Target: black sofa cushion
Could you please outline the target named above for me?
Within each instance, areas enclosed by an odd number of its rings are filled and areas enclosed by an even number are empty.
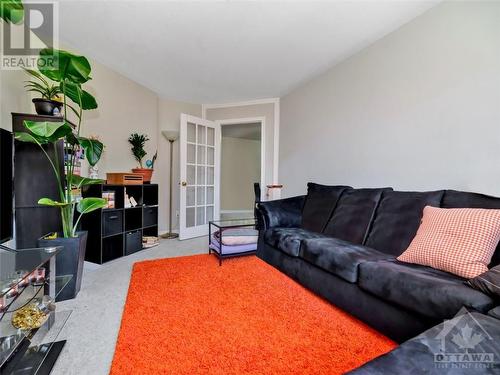
[[[391,188],[379,189],[352,189],[344,191],[338,202],[333,214],[326,226],[324,233],[334,237],[357,244],[362,244],[367,236],[369,226],[372,221],[376,209],[382,196],[384,190],[388,191],[392,190]]]
[[[500,198],[495,197],[482,194],[468,192],[464,192],[452,190],[446,190],[443,197],[441,206],[444,208],[472,208],[495,209],[500,209]],[[490,263],[490,267],[500,264],[500,243],[499,243]]]
[[[413,192],[385,191],[376,212],[374,221],[372,225],[367,239],[364,245],[392,255],[398,256],[409,246],[417,231],[421,221],[424,207],[429,206],[439,207],[444,191],[424,192]]]
[[[299,256],[308,262],[349,282],[354,283],[358,280],[358,265],[364,262],[391,258],[391,256],[370,248],[354,244],[335,238],[316,238],[303,240]]]
[[[375,359],[346,374],[353,375],[419,374],[436,375],[482,375],[499,373],[499,352],[498,343],[500,339],[500,324],[495,318],[474,312],[463,314],[443,323],[437,325],[409,340],[390,352]],[[465,349],[456,342],[454,337],[463,338],[465,333],[472,331],[471,335],[481,338],[473,348]],[[474,357],[481,353],[491,353],[490,357],[493,362],[483,361],[474,361]],[[468,362],[464,356],[460,362],[458,353],[470,353]]]
[[[345,190],[351,188],[347,186],[329,186],[312,183],[308,183],[308,190],[302,214],[302,228],[316,232],[321,233],[329,219],[340,197]]]
[[[394,260],[382,260],[375,262],[367,262],[359,265],[358,285],[363,289],[385,300],[428,317],[440,319],[447,319],[452,317],[463,307],[471,308],[482,312],[486,312],[495,305],[494,301],[488,296],[465,285],[463,278],[438,270],[429,267],[405,263]]]
[[[306,239],[324,237],[322,234],[299,228],[272,228],[265,231],[264,236],[264,241],[269,245],[291,256],[297,257],[301,246],[301,242]]]
[[[487,271],[480,275],[468,280],[466,283],[469,286],[493,297],[493,298],[500,299],[500,266],[496,266]]]

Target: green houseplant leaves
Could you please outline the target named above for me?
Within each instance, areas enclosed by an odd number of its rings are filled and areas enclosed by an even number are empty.
[[[47,48],[40,51],[40,55],[38,61],[38,69],[43,75],[52,80],[58,82],[63,82],[66,80],[78,84],[83,84],[92,78],[90,77],[91,67],[89,62],[84,56],[78,56],[63,50],[56,50],[51,48]]]
[[[9,22],[15,24],[19,24],[23,21],[24,17],[24,8],[21,0],[0,0],[0,16],[4,21]]]
[[[84,57],[65,51],[46,48],[41,51],[38,61],[38,71],[30,74],[51,86],[50,81],[58,82],[54,86],[63,94],[64,102],[64,117],[60,122],[40,121],[24,121],[26,132],[19,132],[14,135],[18,141],[34,143],[40,146],[42,151],[48,159],[51,165],[58,183],[60,198],[56,200],[45,198],[39,200],[38,204],[60,208],[64,237],[75,237],[77,227],[83,215],[106,206],[106,201],[101,198],[87,197],[77,201],[71,189],[80,189],[84,186],[103,183],[103,180],[93,179],[79,176],[74,173],[79,148],[83,148],[87,160],[91,166],[95,166],[101,157],[104,147],[100,141],[80,136],[80,132],[82,123],[83,111],[95,109],[98,107],[96,99],[81,86],[90,79],[91,67],[89,61]],[[65,175],[58,169],[59,162],[58,158],[57,143],[65,141],[66,162]],[[73,126],[67,119],[68,111],[72,111],[77,119],[77,124]],[[53,157],[45,150],[50,147],[54,148]],[[75,222],[75,210],[81,213]],[[40,88],[36,86],[30,85],[29,90]],[[66,103],[68,99],[72,101],[72,105]]]
[[[85,151],[85,155],[87,160],[91,166],[95,166],[101,157],[104,146],[100,141],[94,139],[79,137],[78,140],[81,146]]]

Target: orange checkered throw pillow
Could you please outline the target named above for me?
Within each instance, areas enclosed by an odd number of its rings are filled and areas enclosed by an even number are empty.
[[[416,235],[406,251],[401,254],[397,259],[402,262],[413,263],[428,266],[467,278],[473,278],[487,271],[490,262],[500,238],[500,210],[494,209],[453,208],[447,209],[425,206],[423,213],[423,217]]]

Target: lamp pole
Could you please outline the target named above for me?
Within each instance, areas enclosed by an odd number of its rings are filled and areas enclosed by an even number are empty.
[[[161,235],[162,238],[167,239],[174,239],[178,237],[178,234],[172,232],[172,214],[173,178],[173,144],[178,137],[179,133],[176,131],[162,131],[162,133],[169,142],[170,152],[170,160],[169,183],[169,229],[167,233]]]

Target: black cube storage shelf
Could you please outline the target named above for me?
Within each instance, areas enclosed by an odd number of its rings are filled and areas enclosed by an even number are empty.
[[[132,185],[113,185],[103,184],[86,186],[82,192],[83,197],[101,197],[103,192],[115,192],[115,208],[97,210],[84,216],[82,220],[82,229],[89,231],[85,260],[100,264],[142,250],[142,236],[158,236],[158,184]],[[130,197],[134,198],[138,205],[134,207],[124,207],[125,193]]]

